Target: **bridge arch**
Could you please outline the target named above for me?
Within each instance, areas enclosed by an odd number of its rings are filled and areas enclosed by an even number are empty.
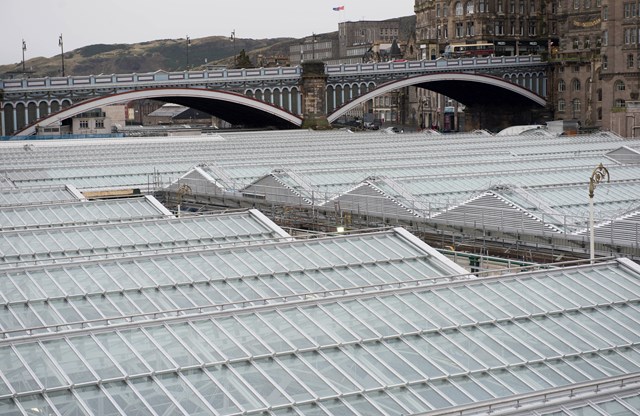
[[[302,123],[301,117],[270,104],[241,94],[214,90],[187,88],[151,88],[119,93],[87,100],[65,107],[65,100],[59,103],[62,110],[54,112],[53,107],[51,114],[37,120],[38,125],[45,126],[60,122],[74,116],[103,106],[143,99],[155,99],[184,105],[208,112],[234,124],[254,124],[264,126],[274,125],[281,127],[299,127]],[[36,125],[31,125],[14,134],[21,136],[35,134]]]
[[[546,106],[546,99],[530,91],[521,85],[506,81],[501,78],[491,76],[465,73],[438,73],[434,74],[421,75],[383,84],[333,111],[327,118],[330,123],[334,122],[340,117],[377,96],[408,86],[421,86],[450,97],[466,105],[478,104],[492,95],[478,92],[474,97],[468,85],[482,86],[483,91],[487,89],[504,92],[503,96],[516,97],[525,102],[535,104],[541,107]]]

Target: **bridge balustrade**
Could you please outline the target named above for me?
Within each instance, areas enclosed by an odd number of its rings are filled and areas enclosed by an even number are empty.
[[[153,73],[76,76],[16,79],[0,80],[0,88],[10,92],[14,90],[65,87],[110,86],[122,86],[129,84],[144,85],[145,83],[170,82],[178,84],[182,81],[186,84],[193,80],[203,80],[270,79],[297,77],[301,75],[301,67],[279,67],[271,68],[224,69],[216,70],[168,72],[158,71]],[[532,64],[542,62],[541,57],[536,55],[527,56],[443,59],[432,61],[414,61],[326,65],[326,72],[329,76],[338,74],[359,73],[371,73],[391,71],[408,71],[438,68],[451,68],[493,66],[501,66],[513,64]]]

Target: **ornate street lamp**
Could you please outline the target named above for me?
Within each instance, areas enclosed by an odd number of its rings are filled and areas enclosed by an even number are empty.
[[[190,38],[187,34],[186,39],[186,62],[187,72],[189,69],[189,50],[190,42]]]
[[[609,173],[607,169],[606,169],[601,162],[594,170],[590,178],[589,185],[589,218],[590,240],[590,259],[592,263],[595,257],[594,250],[595,245],[594,240],[594,228],[593,211],[594,209],[593,204],[594,192],[597,185],[606,177],[607,182],[609,182]]]
[[[22,60],[23,78],[25,75],[25,52],[27,49],[26,43],[24,39],[22,41]]]
[[[62,67],[61,65],[62,74],[63,78],[65,75],[64,58],[63,39],[62,34],[60,34],[59,39],[59,45],[61,49],[61,55]]]

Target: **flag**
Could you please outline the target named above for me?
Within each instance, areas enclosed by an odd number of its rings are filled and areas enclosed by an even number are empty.
[[[333,11],[339,11],[344,10],[344,6],[340,6],[336,7],[333,7]]]

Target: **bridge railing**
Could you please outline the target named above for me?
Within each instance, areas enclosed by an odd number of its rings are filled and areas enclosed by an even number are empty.
[[[329,75],[347,73],[361,73],[374,72],[426,70],[431,69],[442,69],[450,68],[454,69],[464,67],[480,67],[539,64],[543,62],[541,56],[537,55],[523,55],[521,56],[487,57],[482,57],[451,59],[445,59],[413,61],[406,61],[402,60],[396,61],[373,63],[345,64],[335,65],[328,65],[326,71]]]
[[[144,73],[55,77],[16,79],[0,80],[0,88],[6,91],[32,89],[73,87],[78,88],[96,87],[103,88],[122,86],[169,83],[173,85],[214,82],[218,81],[223,82],[238,80],[274,79],[283,78],[298,78],[301,74],[301,67],[290,67],[233,69],[223,69],[196,71],[184,71],[174,72],[158,71],[151,73]],[[538,55],[525,55],[505,57],[484,57],[414,61],[398,61],[371,63],[327,65],[326,72],[328,76],[353,73],[375,73],[428,70],[433,69],[452,69],[478,67],[496,67],[508,65],[529,65],[542,63],[542,57]]]
[[[130,84],[160,83],[167,82],[172,84],[202,82],[209,82],[219,80],[226,81],[240,79],[257,79],[261,78],[270,79],[299,77],[301,73],[300,67],[279,67],[275,68],[220,69],[214,70],[167,72],[162,70],[151,73],[144,73],[76,76],[15,79],[0,80],[0,88],[6,91],[26,89],[33,89],[67,87],[95,87],[122,86]]]

